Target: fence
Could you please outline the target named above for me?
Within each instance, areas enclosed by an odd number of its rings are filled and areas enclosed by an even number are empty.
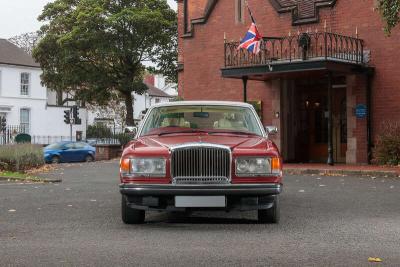
[[[294,36],[278,37],[265,37],[261,43],[260,53],[256,55],[243,49],[238,49],[240,42],[229,42],[225,43],[225,67],[243,67],[273,64],[281,62],[289,62],[316,59],[334,60],[358,64],[364,64],[364,43],[361,39],[328,32],[317,32],[313,33],[302,33]]]
[[[13,143],[15,138],[18,134],[24,133],[28,133],[30,128],[22,125],[8,125],[7,127],[6,125],[5,131],[0,132],[0,145],[9,144],[9,143]]]
[[[124,145],[134,138],[134,133],[128,133],[124,132],[124,129],[118,128],[110,128],[103,126],[89,126],[87,130],[86,138],[83,137],[82,141],[85,141],[92,145],[101,144],[120,145]],[[25,133],[29,133],[29,129],[22,126],[16,126],[12,125],[6,127],[6,131],[0,133],[0,145],[10,144],[15,143],[15,138],[18,134]],[[34,144],[46,145],[58,142],[65,141],[71,141],[70,136],[57,136],[35,135],[31,135],[31,143]],[[75,135],[72,136],[72,141],[77,141]]]

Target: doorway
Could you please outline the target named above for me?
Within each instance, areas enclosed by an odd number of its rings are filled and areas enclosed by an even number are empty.
[[[303,79],[294,81],[282,91],[282,101],[283,119],[282,123],[284,132],[283,137],[283,155],[286,162],[309,163],[326,163],[328,156],[328,85],[326,79],[321,78],[319,79]],[[335,162],[342,163],[346,162],[347,140],[347,124],[346,87],[341,79],[336,79],[336,83],[342,84],[334,86],[332,104],[333,126],[333,138],[334,158]]]

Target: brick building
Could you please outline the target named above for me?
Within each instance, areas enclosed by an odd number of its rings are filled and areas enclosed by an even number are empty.
[[[376,0],[247,0],[264,38],[260,52],[256,57],[243,50],[237,50],[238,42],[245,34],[251,22],[243,0],[178,0],[179,42],[179,94],[186,100],[225,100],[261,102],[263,124],[279,126],[279,134],[273,138],[280,148],[285,160],[289,162],[328,162],[365,163],[369,161],[375,138],[379,135],[382,122],[400,120],[400,48],[400,29],[395,29],[390,37],[385,36]]]

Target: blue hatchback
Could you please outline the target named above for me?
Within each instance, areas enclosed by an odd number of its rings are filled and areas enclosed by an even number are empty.
[[[95,160],[95,156],[96,152],[95,148],[86,143],[82,142],[69,142],[61,142],[48,145],[44,149],[44,157],[46,162],[49,163],[72,162],[78,162],[83,161],[90,162]]]

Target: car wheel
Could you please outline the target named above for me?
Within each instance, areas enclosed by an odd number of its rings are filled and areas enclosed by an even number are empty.
[[[85,157],[85,161],[88,162],[93,162],[94,161],[94,157],[90,155],[88,155]]]
[[[126,197],[124,196],[122,196],[121,206],[121,210],[122,220],[125,224],[140,224],[144,223],[145,219],[145,211],[131,208],[127,205]]]
[[[276,195],[273,204],[274,205],[270,208],[265,210],[258,210],[258,219],[259,223],[264,223],[275,224],[279,223],[280,218],[280,214],[279,197],[277,196]]]
[[[51,159],[51,163],[54,164],[59,164],[60,162],[60,157],[56,156],[53,156]]]

